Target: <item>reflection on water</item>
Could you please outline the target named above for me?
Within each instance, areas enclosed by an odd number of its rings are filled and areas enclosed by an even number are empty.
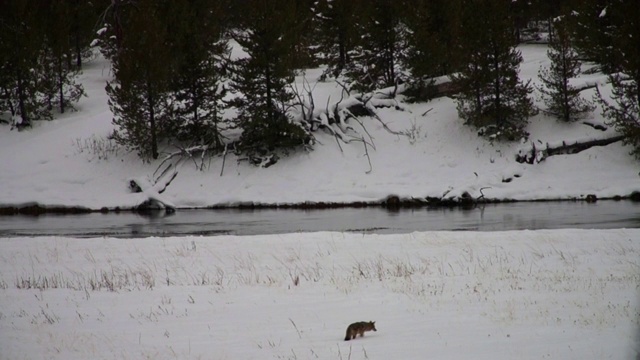
[[[126,237],[235,234],[244,235],[320,231],[346,231],[370,233],[404,233],[416,231],[456,230],[499,231],[506,230],[576,228],[640,228],[640,204],[627,201],[600,201],[595,203],[573,202],[529,202],[487,205],[465,210],[456,208],[387,210],[379,208],[311,210],[273,209],[182,210],[172,214],[157,212],[141,215],[130,213],[26,216],[22,215],[0,216],[0,236],[32,236],[53,235],[83,237],[107,236]]]

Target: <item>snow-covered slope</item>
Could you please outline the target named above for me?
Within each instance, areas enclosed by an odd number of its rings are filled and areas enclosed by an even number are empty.
[[[486,198],[520,200],[578,198],[593,194],[600,198],[629,194],[640,189],[638,162],[628,155],[629,149],[617,143],[603,147],[595,147],[573,155],[557,155],[535,165],[520,164],[514,160],[519,151],[527,151],[533,142],[538,147],[615,136],[613,129],[602,131],[581,123],[561,124],[542,114],[531,119],[529,143],[492,145],[480,138],[458,118],[453,100],[442,98],[423,104],[400,104],[404,110],[378,109],[381,119],[391,130],[405,132],[411,136],[395,135],[387,131],[379,121],[366,118],[364,122],[376,148],[367,147],[368,159],[362,142],[338,146],[332,136],[321,132],[316,134],[318,141],[314,151],[298,153],[280,160],[274,167],[260,168],[239,161],[232,155],[227,156],[222,177],[223,158],[217,157],[208,162],[206,171],[199,171],[192,162],[183,162],[177,177],[162,196],[177,207],[198,207],[246,202],[274,204],[278,203],[378,201],[392,195],[410,198],[457,196],[467,192],[474,197],[479,197],[481,187]],[[106,61],[99,59],[87,65],[81,80],[89,96],[81,100],[78,112],[65,114],[50,122],[36,122],[33,129],[21,132],[11,131],[8,125],[0,126],[0,206],[18,206],[34,202],[46,205],[81,206],[92,208],[137,206],[147,198],[142,194],[132,194],[128,188],[129,178],[150,179],[159,162],[144,165],[135,155],[113,150],[105,138],[113,129],[104,89],[105,81],[111,76]],[[521,67],[521,76],[536,83],[538,69],[548,63],[545,45],[525,45],[520,48],[525,59]],[[334,82],[317,83],[314,94],[316,104],[325,104],[328,98],[338,101],[341,89]],[[602,75],[590,75],[576,80],[575,84],[604,83]],[[320,69],[306,71],[306,79],[314,83],[319,76]],[[587,120],[594,124],[604,124],[597,109]],[[582,93],[588,98],[594,94],[592,89]],[[303,75],[296,79],[302,89]]]

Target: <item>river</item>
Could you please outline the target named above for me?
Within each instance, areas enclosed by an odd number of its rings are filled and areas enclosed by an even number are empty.
[[[70,215],[46,215],[34,216],[22,215],[0,216],[0,237],[30,236],[113,237],[179,236],[192,235],[218,235],[223,234],[246,235],[325,231],[341,231],[371,233],[405,233],[419,231],[461,230],[488,231],[553,229],[566,228],[599,229],[640,227],[640,203],[628,201],[599,201],[595,203],[577,202],[524,202],[500,204],[490,204],[465,210],[459,208],[417,209],[404,209],[393,211],[380,208],[347,208],[323,210],[264,209],[258,210],[231,209],[221,210],[180,210],[170,215],[159,213],[144,216],[133,213],[97,213]]]

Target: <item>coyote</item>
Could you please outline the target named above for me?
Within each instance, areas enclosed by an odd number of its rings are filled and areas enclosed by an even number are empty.
[[[377,331],[374,320],[369,322],[356,322],[349,325],[346,331],[345,342],[356,338],[358,334],[362,337],[366,331]]]

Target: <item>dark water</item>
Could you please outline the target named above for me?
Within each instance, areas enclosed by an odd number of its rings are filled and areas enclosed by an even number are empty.
[[[519,203],[487,205],[468,210],[454,209],[411,209],[392,211],[379,208],[314,210],[183,210],[171,215],[159,213],[154,216],[143,216],[131,213],[109,214],[19,216],[0,216],[0,237],[17,236],[38,236],[51,235],[81,237],[105,236],[128,237],[231,234],[242,235],[322,231],[345,231],[369,233],[404,233],[416,231],[451,230],[499,231],[506,230],[576,228],[589,229],[624,228],[640,228],[640,204],[627,201],[600,201],[596,203],[570,202]]]

